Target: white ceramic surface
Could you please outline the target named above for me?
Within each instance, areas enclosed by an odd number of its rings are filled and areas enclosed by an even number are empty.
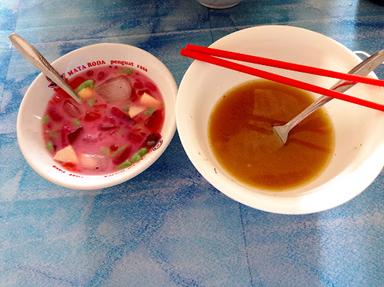
[[[212,108],[221,96],[230,88],[255,77],[194,60],[185,74],[180,85],[176,105],[176,119],[178,131],[184,148],[191,161],[204,178],[219,190],[234,200],[255,208],[266,211],[285,214],[301,214],[317,212],[340,205],[358,195],[373,181],[383,168],[384,162],[384,113],[334,99],[324,107],[330,116],[335,130],[335,152],[329,164],[319,176],[307,184],[281,192],[274,192],[247,186],[237,181],[219,166],[208,145],[207,128],[208,119]],[[287,26],[260,26],[239,31],[226,36],[215,42],[212,47],[294,62],[343,72],[347,72],[361,60],[354,53],[339,43],[323,35],[305,29]],[[326,87],[330,87],[338,80],[261,66],[252,66]],[[346,93],[382,103],[384,102],[383,88],[363,85],[357,85]],[[313,93],[314,98],[320,96]]]
[[[17,137],[20,148],[26,160],[37,173],[46,179],[56,184],[72,189],[89,190],[102,188],[115,185],[128,180],[142,172],[158,159],[170,142],[176,129],[174,112],[177,87],[174,78],[165,65],[153,55],[141,49],[128,45],[120,44],[104,43],[84,47],[71,52],[61,57],[52,63],[57,70],[70,78],[76,75],[77,71],[89,69],[97,65],[125,65],[131,61],[134,67],[143,72],[156,83],[163,97],[165,105],[165,120],[162,131],[162,143],[153,151],[149,153],[140,161],[128,168],[111,174],[103,175],[84,175],[62,169],[59,164],[54,161],[46,149],[43,141],[41,119],[45,111],[47,103],[53,93],[46,78],[41,73],[32,83],[24,97],[19,110],[17,121]]]

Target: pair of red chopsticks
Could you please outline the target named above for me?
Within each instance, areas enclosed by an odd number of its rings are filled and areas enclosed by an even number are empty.
[[[226,60],[225,58],[244,62],[248,62],[290,70],[346,80],[355,83],[362,83],[379,86],[384,86],[384,80],[375,79],[352,74],[347,74],[334,71],[277,60],[234,52],[211,48],[191,44],[187,44],[186,48],[180,49],[180,54],[184,56],[223,67],[245,73],[298,88],[356,104],[378,110],[384,111],[384,105],[348,95],[304,82],[290,78],[254,68]]]

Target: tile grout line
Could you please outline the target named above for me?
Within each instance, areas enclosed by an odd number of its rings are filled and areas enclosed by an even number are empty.
[[[211,12],[211,9],[207,9],[208,18],[209,28],[210,33],[211,37],[211,41],[213,44],[214,40],[212,30],[211,15],[210,10]]]
[[[244,245],[246,259],[248,270],[248,274],[249,272],[251,286],[254,286],[253,277],[251,271],[249,259],[247,248],[247,242],[246,238],[244,222],[243,217],[241,205],[242,204],[238,203],[239,209],[240,220],[242,229],[242,234]]]

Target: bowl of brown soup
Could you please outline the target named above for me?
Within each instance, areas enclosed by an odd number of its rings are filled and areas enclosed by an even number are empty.
[[[291,133],[285,146],[272,131],[272,126],[285,123],[313,102],[319,95],[199,61],[194,61],[185,73],[179,88],[176,105],[176,122],[182,144],[191,162],[207,181],[223,193],[236,201],[257,209],[282,214],[303,214],[323,211],[342,204],[358,195],[372,183],[384,166],[384,114],[377,111],[337,100],[333,100],[297,126]],[[361,61],[352,51],[334,40],[318,33],[297,27],[272,25],[249,28],[228,35],[213,43],[211,47],[323,68],[346,73]],[[338,80],[324,77],[250,64],[254,67],[327,88],[331,87]],[[349,90],[348,94],[374,101],[383,101],[379,96],[381,88],[364,85],[357,85]]]

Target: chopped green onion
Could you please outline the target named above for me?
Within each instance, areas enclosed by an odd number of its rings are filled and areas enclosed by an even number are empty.
[[[140,161],[143,156],[148,152],[148,149],[144,147],[145,148],[140,148],[137,152],[133,154],[130,160],[133,163]]]
[[[129,109],[129,106],[125,106],[122,108],[122,112],[123,111],[126,113],[128,113]]]
[[[110,156],[110,149],[107,147],[104,146],[100,148],[101,153],[106,156]]]
[[[48,132],[49,139],[50,138],[52,138],[53,139],[58,137],[58,132],[56,131],[52,131],[52,130]]]
[[[115,157],[121,154],[127,146],[126,144],[122,146],[121,146],[111,154],[111,157]]]
[[[50,141],[49,140],[46,144],[46,148],[47,148],[49,152],[53,152],[54,148],[53,143]]]
[[[148,149],[144,147],[142,148],[140,148],[137,152],[140,156],[144,156],[147,152],[148,154]]]
[[[129,160],[133,163],[137,162],[141,160],[141,158],[140,154],[136,153],[133,155],[132,155],[131,159]]]
[[[151,116],[156,109],[157,108],[151,107],[147,108],[144,112],[144,115],[147,116]]]
[[[50,120],[50,117],[48,115],[44,115],[42,118],[43,125],[44,124],[48,124]]]
[[[75,127],[80,127],[81,125],[81,123],[79,119],[73,119],[73,121],[72,122]]]
[[[94,103],[95,103],[95,99],[93,98],[90,99],[89,100],[88,98],[87,103],[89,107],[93,107]]]
[[[119,71],[122,73],[127,75],[131,75],[134,71],[134,69],[129,67],[124,67],[126,68],[123,68]]]
[[[83,89],[86,88],[91,87],[89,88],[93,88],[94,86],[94,81],[92,80],[87,80],[83,82],[76,88],[75,92],[77,93]]]
[[[126,161],[125,161],[117,166],[117,168],[118,170],[126,168],[132,165],[132,162],[128,160]]]

